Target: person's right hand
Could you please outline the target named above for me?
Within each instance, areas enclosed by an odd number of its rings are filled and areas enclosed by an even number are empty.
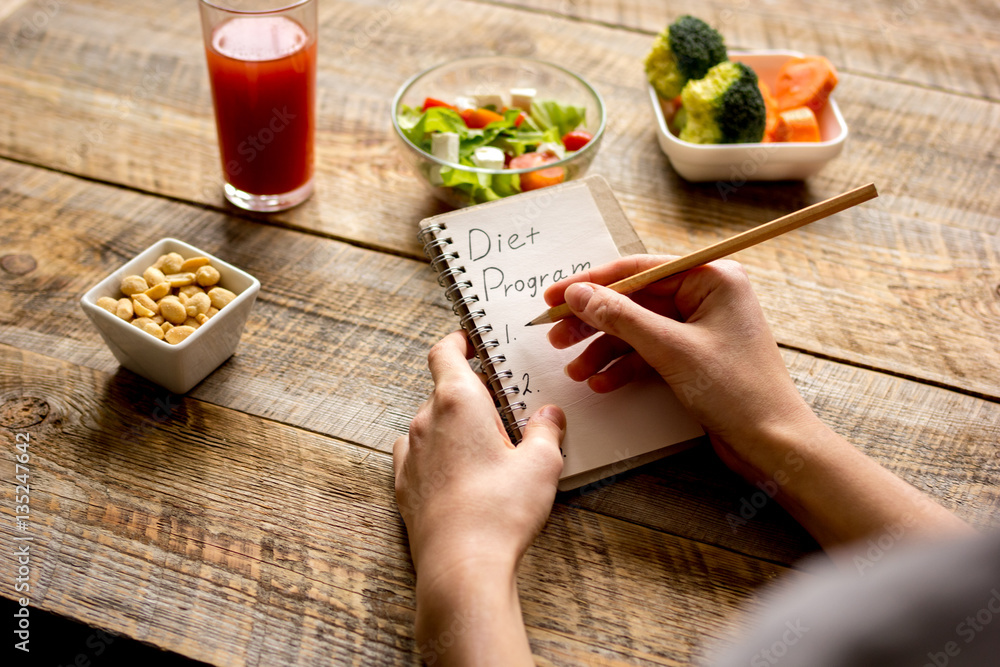
[[[662,263],[667,258],[647,255],[628,256],[554,284],[545,291],[546,302],[553,305],[566,301],[576,316],[557,322],[549,332],[549,341],[560,350],[575,344],[598,331],[604,332],[567,366],[567,374],[576,381],[587,381],[595,392],[611,392],[652,369],[670,385],[686,409],[703,425],[724,463],[751,481],[766,477],[790,453],[768,450],[776,432],[802,425],[816,426],[819,422],[793,385],[745,272],[736,261],[720,260],[663,280],[627,297],[602,286]]]
[[[864,455],[825,425],[815,415],[795,389],[747,277],[739,263],[720,260],[658,282],[627,297],[602,286],[662,263],[663,257],[631,256],[558,282],[545,291],[545,300],[551,305],[566,301],[576,316],[554,324],[548,335],[555,348],[566,348],[594,334],[596,329],[604,332],[566,367],[570,378],[587,381],[596,392],[612,391],[641,374],[655,371],[666,380],[691,414],[703,425],[723,462],[750,482],[768,490],[826,548],[852,543],[892,527],[907,526],[905,539],[967,534],[970,526]],[[837,559],[852,568],[851,550],[845,549]]]

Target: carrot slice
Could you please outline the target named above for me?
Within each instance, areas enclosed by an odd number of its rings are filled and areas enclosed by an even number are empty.
[[[816,117],[811,108],[803,106],[793,109],[782,111],[778,114],[777,123],[774,134],[774,141],[781,142],[821,142],[821,135]]]
[[[479,129],[484,128],[492,122],[500,121],[504,120],[504,116],[488,109],[483,108],[479,108],[471,111],[468,115],[462,112],[462,116],[467,126],[471,129]]]
[[[768,85],[762,79],[758,79],[758,84],[765,104],[766,114],[766,120],[764,136],[761,142],[774,142],[773,135],[778,123],[778,112],[777,103]]]
[[[808,56],[801,58],[792,58],[784,63],[779,72],[775,90],[775,96],[780,111],[806,106],[816,113],[820,112],[838,82],[836,70],[826,57],[819,56]]]
[[[554,167],[527,173],[520,175],[520,183],[522,191],[529,191],[559,184],[565,180],[565,170],[561,167]]]

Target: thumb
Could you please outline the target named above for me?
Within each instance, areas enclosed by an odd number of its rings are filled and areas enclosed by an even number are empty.
[[[523,431],[523,437],[516,450],[524,451],[526,455],[551,468],[551,473],[555,479],[562,471],[563,460],[560,445],[565,434],[566,422],[565,415],[561,409],[553,405],[547,405],[542,407],[530,418]]]
[[[670,319],[644,308],[629,298],[606,287],[590,283],[576,283],[566,289],[565,300],[575,316],[587,324],[606,333],[625,341],[649,362],[650,358],[645,356],[663,348],[667,335],[676,333],[674,327],[677,323]]]

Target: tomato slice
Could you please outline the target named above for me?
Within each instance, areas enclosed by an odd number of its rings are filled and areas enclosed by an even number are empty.
[[[424,103],[420,111],[425,111],[429,108],[434,107],[444,107],[452,109],[456,109],[454,106],[438,99],[430,97],[426,97]]]
[[[593,139],[593,135],[587,131],[581,130],[576,130],[568,133],[562,137],[562,142],[565,148],[570,151],[577,151],[583,148],[587,143]]]
[[[520,183],[522,191],[529,191],[562,183],[565,179],[565,171],[563,167],[552,167],[527,173],[520,174]],[[559,159],[554,153],[544,153],[532,152],[511,159],[509,169],[527,169],[534,168]]]

